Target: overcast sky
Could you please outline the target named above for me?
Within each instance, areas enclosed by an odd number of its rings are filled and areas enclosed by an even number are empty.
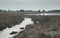
[[[60,0],[0,0],[0,9],[3,9],[10,10],[8,9],[13,10],[17,10],[21,9],[28,10],[43,10],[43,9],[47,10],[56,9],[60,9]]]

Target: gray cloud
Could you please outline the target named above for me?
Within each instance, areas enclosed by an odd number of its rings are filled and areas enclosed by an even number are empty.
[[[27,9],[37,10],[42,9],[40,10],[45,9],[45,10],[54,9],[60,9],[60,0],[0,0],[0,9],[9,9],[14,10],[21,9],[25,9],[29,10]]]

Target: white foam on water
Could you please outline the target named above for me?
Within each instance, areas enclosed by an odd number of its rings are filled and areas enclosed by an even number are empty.
[[[20,31],[21,31],[23,30],[19,28],[24,27],[25,29],[26,25],[33,24],[33,20],[32,22],[31,18],[24,18],[24,20],[22,21],[23,22],[18,25],[16,25],[10,28],[7,28],[2,31],[0,31],[0,38],[13,38],[14,35],[16,35],[16,34],[12,35],[9,34],[13,31],[19,32],[17,33],[17,35]]]

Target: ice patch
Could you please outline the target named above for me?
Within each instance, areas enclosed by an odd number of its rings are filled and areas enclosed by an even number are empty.
[[[24,20],[22,21],[23,22],[18,25],[16,25],[10,28],[7,28],[2,31],[0,31],[0,38],[13,38],[14,35],[17,35],[15,34],[11,35],[9,34],[13,31],[19,32],[17,34],[21,31],[23,30],[19,28],[24,27],[25,30],[26,25],[33,24],[33,20],[32,22],[31,18],[24,18]]]

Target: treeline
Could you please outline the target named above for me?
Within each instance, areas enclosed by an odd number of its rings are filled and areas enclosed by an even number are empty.
[[[35,13],[60,13],[60,10],[47,10],[49,11],[41,10],[43,11],[39,10],[38,11],[28,10],[21,10],[23,9],[15,11],[8,10],[4,10],[0,9],[0,13],[5,12],[27,12],[32,13],[30,12]]]
[[[60,10],[51,10],[47,12],[54,13],[60,13]]]

